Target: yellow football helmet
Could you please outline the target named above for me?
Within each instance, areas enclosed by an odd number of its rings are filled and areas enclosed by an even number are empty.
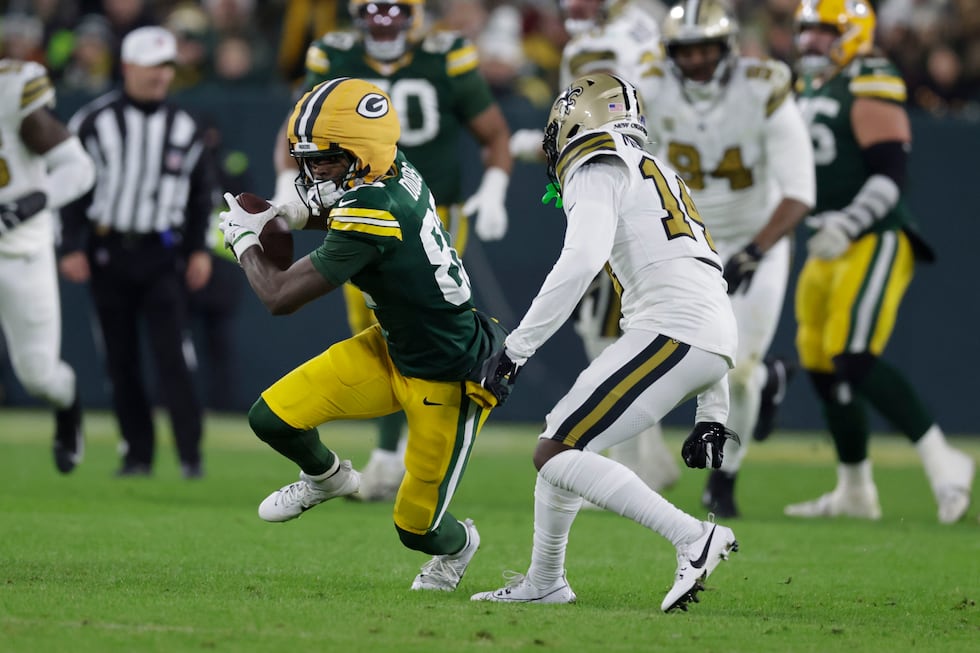
[[[369,56],[380,61],[393,61],[403,56],[407,49],[409,41],[414,41],[420,38],[424,23],[424,0],[395,0],[384,2],[369,0],[350,0],[348,7],[353,23],[363,35],[365,48]]]
[[[400,132],[400,122],[389,96],[376,86],[363,80],[351,78],[340,78],[322,82],[302,96],[295,105],[287,124],[287,133],[291,154],[300,165],[300,173],[296,182],[302,197],[324,209],[323,198],[337,190],[345,190],[361,183],[371,183],[389,171],[395,159]],[[310,164],[315,161],[344,155],[349,163],[347,173],[336,179],[317,179]],[[324,183],[333,184],[332,188],[323,188]]]
[[[798,31],[804,27],[824,25],[835,28],[840,35],[835,41],[826,56],[828,63],[839,69],[845,66],[857,56],[870,53],[873,47],[876,19],[874,11],[867,0],[802,0],[798,6],[795,15],[795,21]]]
[[[614,131],[633,138],[642,146],[647,143],[648,135],[644,108],[638,92],[634,86],[621,78],[609,73],[595,73],[577,78],[557,97],[551,109],[544,135],[543,148],[546,155],[548,175],[554,182],[560,183],[556,171],[558,160],[569,141],[581,133],[596,130]]]
[[[661,27],[661,37],[670,70],[680,79],[690,97],[699,100],[710,100],[719,93],[738,55],[737,40],[739,25],[734,13],[726,0],[688,0],[672,7],[664,18]],[[678,64],[675,58],[678,46],[705,44],[718,43],[722,48],[722,55],[708,79],[699,81],[690,78],[690,70],[686,73]]]

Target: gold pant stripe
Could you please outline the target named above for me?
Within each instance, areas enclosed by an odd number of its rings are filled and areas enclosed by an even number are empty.
[[[641,394],[677,364],[689,352],[690,346],[673,339],[660,335],[645,349],[596,388],[587,401],[570,415],[558,429],[558,438],[565,444],[581,449],[618,419],[635,400]]]
[[[897,251],[897,238],[894,232],[884,232],[879,238],[869,266],[869,270],[862,287],[859,291],[853,306],[850,333],[847,340],[847,352],[861,352],[868,351],[872,334],[880,313],[883,298]]]

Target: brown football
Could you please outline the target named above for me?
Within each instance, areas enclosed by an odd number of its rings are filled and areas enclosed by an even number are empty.
[[[289,268],[293,261],[293,236],[284,218],[278,216],[267,222],[259,236],[259,240],[265,254],[279,269],[284,270]],[[271,206],[268,201],[253,193],[243,192],[236,196],[236,200],[243,209],[250,213],[259,213],[267,209]]]

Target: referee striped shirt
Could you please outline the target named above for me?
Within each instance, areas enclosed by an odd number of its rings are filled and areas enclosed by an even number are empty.
[[[76,133],[96,164],[96,183],[90,193],[62,209],[62,252],[82,249],[87,231],[102,236],[113,234],[135,235],[166,234],[175,238],[186,252],[206,249],[205,238],[212,202],[212,176],[201,128],[188,113],[168,102],[147,104],[134,101],[120,91],[113,91],[84,106],[69,120],[69,129]]]

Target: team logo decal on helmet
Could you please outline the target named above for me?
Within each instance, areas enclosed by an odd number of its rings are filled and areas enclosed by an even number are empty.
[[[388,98],[383,95],[375,93],[369,93],[362,97],[356,108],[357,113],[362,116],[369,119],[375,119],[386,115],[389,110],[389,105]]]

